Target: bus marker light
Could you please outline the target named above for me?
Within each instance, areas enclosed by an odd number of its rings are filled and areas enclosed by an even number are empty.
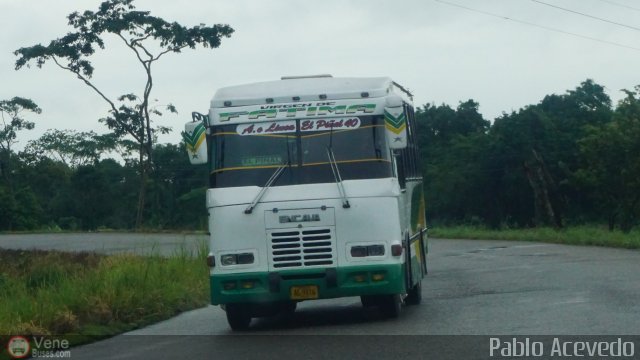
[[[403,251],[402,245],[398,244],[395,244],[391,246],[391,251],[393,256],[401,256]]]
[[[384,280],[384,274],[373,274],[372,276],[372,280],[375,281],[380,281]]]
[[[354,276],[354,280],[357,282],[365,282],[366,280],[366,276],[361,274],[360,275],[356,275]]]
[[[236,289],[237,285],[238,284],[234,281],[226,281],[228,282],[224,282],[223,285],[224,290],[232,290]]]
[[[243,281],[241,286],[242,286],[243,289],[250,289],[254,288],[254,282],[252,281]]]
[[[207,265],[212,268],[215,267],[215,259],[214,255],[208,255],[207,258]]]

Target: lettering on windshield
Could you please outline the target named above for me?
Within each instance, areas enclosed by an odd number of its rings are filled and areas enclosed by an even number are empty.
[[[274,155],[252,156],[246,156],[241,159],[241,166],[245,167],[256,166],[266,166],[283,164],[283,158],[279,155]]]
[[[356,129],[360,127],[361,122],[359,118],[355,117],[353,118],[323,119],[302,120],[300,124],[300,130],[304,132],[305,131],[316,131],[329,130]]]
[[[303,132],[314,131],[343,130],[358,129],[362,123],[358,117],[352,117],[348,118],[318,119],[301,120],[299,129]],[[276,121],[274,122],[246,124],[241,124],[236,127],[236,133],[241,136],[254,135],[266,135],[273,134],[294,133],[296,130],[296,121]]]
[[[296,131],[296,121],[279,121],[277,122],[258,123],[252,124],[241,124],[236,127],[236,133],[242,136],[251,135],[264,135],[273,134],[292,133]]]

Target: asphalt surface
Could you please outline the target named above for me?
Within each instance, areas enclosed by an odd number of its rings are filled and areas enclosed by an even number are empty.
[[[62,233],[40,234],[0,234],[0,248],[31,250],[31,249],[82,252],[80,251],[96,252],[105,254],[124,253],[131,253],[143,255],[153,253],[169,256],[182,251],[197,251],[208,243],[208,235],[180,234],[170,234],[126,233],[109,232],[105,233]]]
[[[181,314],[172,319],[110,339],[72,349],[72,358],[82,359],[265,358],[393,358],[424,357],[426,349],[437,358],[488,358],[488,352],[477,353],[477,347],[488,348],[488,336],[571,335],[640,335],[640,251],[630,250],[521,242],[430,239],[429,274],[423,281],[423,303],[417,306],[404,306],[399,319],[385,319],[375,308],[363,309],[358,298],[310,301],[299,304],[297,311],[290,317],[254,319],[251,331],[241,334],[250,336],[233,336],[227,325],[224,310],[211,306]],[[116,240],[110,240],[101,234],[82,235],[54,235],[53,240],[47,240],[48,235],[7,240],[6,236],[0,236],[0,247],[15,247],[24,242],[29,247],[65,250],[73,250],[81,243],[80,249],[106,252],[127,251],[130,246],[141,252],[161,248],[163,253],[171,254],[171,246],[185,247],[196,246],[204,237],[181,235],[110,235]],[[475,337],[425,336],[391,336],[387,335],[484,335]],[[636,342],[636,352],[640,353],[640,342]],[[469,348],[462,345],[477,344]]]

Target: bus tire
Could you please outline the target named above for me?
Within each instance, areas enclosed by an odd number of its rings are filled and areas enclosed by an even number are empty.
[[[360,295],[361,302],[363,307],[368,308],[366,307],[371,307],[379,305],[380,302],[378,297],[370,295],[362,295],[361,297]]]
[[[284,302],[281,307],[281,312],[289,315],[295,313],[297,306],[297,302],[293,301],[287,301],[289,302]]]
[[[419,305],[421,302],[422,298],[422,294],[421,281],[418,281],[413,287],[409,289],[407,296],[405,300],[408,305]]]
[[[229,325],[233,331],[243,331],[248,330],[252,318],[248,311],[246,307],[241,304],[226,304],[226,314],[227,320]]]
[[[400,314],[402,303],[402,298],[398,293],[393,295],[386,295],[381,299],[380,308],[382,312],[386,317],[393,318],[398,318]]]

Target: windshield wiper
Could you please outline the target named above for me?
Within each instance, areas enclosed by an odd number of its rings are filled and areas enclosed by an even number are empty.
[[[273,184],[287,167],[287,164],[284,164],[279,167],[276,170],[267,181],[263,188],[259,192],[251,203],[244,211],[245,214],[251,214],[253,210],[257,204],[261,199],[266,192]]]
[[[342,200],[342,204],[343,208],[350,208],[350,204],[347,198],[343,183],[341,177],[335,157],[331,146],[327,146],[327,153],[332,172],[340,194]]]
[[[276,169],[276,170],[267,181],[264,186],[256,196],[249,206],[244,210],[244,214],[251,214],[256,205],[257,205],[266,192],[277,180],[283,172],[288,166],[290,170],[292,166],[290,146],[289,148],[288,138],[286,141],[287,162]]]

